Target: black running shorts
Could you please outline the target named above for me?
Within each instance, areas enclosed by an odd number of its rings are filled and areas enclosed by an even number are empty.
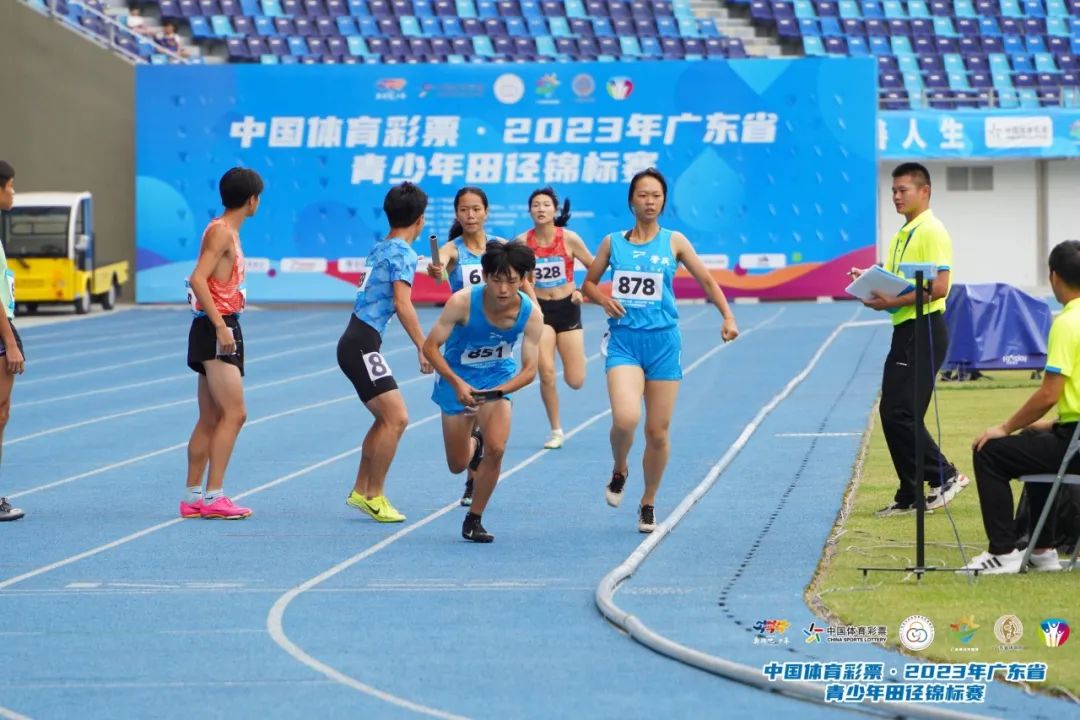
[[[359,319],[354,315],[350,315],[349,323],[337,346],[337,359],[340,368],[353,385],[362,402],[366,403],[380,395],[398,388],[391,369],[381,354],[381,335],[372,327]]]
[[[539,299],[540,307],[544,317],[545,324],[551,326],[558,333],[582,329],[580,305],[574,303],[571,296],[558,300],[547,300]]]
[[[236,341],[236,352],[232,355],[217,355],[217,337],[215,329],[209,318],[204,315],[194,318],[189,333],[187,363],[190,368],[200,374],[205,375],[204,362],[216,359],[237,367],[243,377],[244,373],[244,344],[238,314],[222,316],[227,327],[231,328]]]
[[[13,322],[9,319],[9,323],[16,342],[16,344],[25,359],[25,353],[20,335],[17,331]],[[6,348],[4,345],[2,340],[0,340],[0,356],[6,355]]]

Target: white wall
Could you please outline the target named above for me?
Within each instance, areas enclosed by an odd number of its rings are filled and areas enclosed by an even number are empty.
[[[994,191],[947,191],[946,186],[946,167],[953,165],[973,165],[974,161],[926,163],[933,181],[932,209],[949,230],[954,246],[954,283],[1004,282],[1025,289],[1045,284],[1038,258],[1038,204],[1035,160],[994,162]],[[897,215],[891,201],[891,171],[899,163],[887,162],[879,166],[879,257],[883,257],[892,236],[905,221]],[[1067,215],[1080,219],[1080,198],[1075,190],[1080,183],[1080,161],[1071,161],[1070,171],[1061,175],[1072,177],[1070,183],[1074,189],[1071,208],[1059,212],[1062,223],[1068,224]],[[1067,193],[1063,176],[1054,192],[1062,197],[1058,205],[1064,205]],[[1074,235],[1080,238],[1080,223],[1071,222],[1077,229]]]
[[[1068,159],[1047,161],[1048,187],[1047,195],[1048,215],[1047,225],[1048,249],[1063,240],[1070,239],[1080,239],[1080,159]]]

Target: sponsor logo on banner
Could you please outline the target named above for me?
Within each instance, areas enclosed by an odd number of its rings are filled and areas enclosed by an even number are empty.
[[[424,83],[418,95],[419,98],[433,97],[439,99],[478,99],[484,97],[485,86],[479,83]]]
[[[782,268],[786,266],[786,256],[781,253],[764,253],[760,254],[740,254],[738,263],[740,267],[749,270],[766,270]]]
[[[1047,647],[1056,648],[1064,645],[1068,640],[1070,633],[1070,626],[1065,620],[1057,618],[1043,620],[1040,624],[1040,630],[1042,631]]]
[[[376,100],[389,101],[398,101],[406,99],[405,88],[408,80],[402,78],[384,78],[376,81],[376,92],[375,96]]]
[[[338,260],[338,271],[345,273],[358,273],[363,271],[366,265],[366,257],[343,257]]]
[[[730,266],[730,260],[728,255],[724,254],[701,254],[699,257],[708,269],[728,269]]]
[[[805,643],[809,644],[820,643],[822,642],[822,637],[825,631],[825,627],[818,626],[813,622],[803,631],[805,638]]]
[[[1028,356],[1019,354],[1008,354],[1001,357],[1001,359],[1003,364],[1009,366],[1019,365],[1028,362]]]
[[[987,117],[984,122],[985,145],[989,148],[1005,149],[1016,148],[1033,148],[1050,147],[1053,143],[1053,119],[1048,116],[1030,116],[1026,117]]]
[[[916,651],[924,650],[932,644],[935,634],[934,626],[931,620],[921,615],[908,616],[899,626],[899,639],[902,645],[909,650]]]
[[[496,79],[493,86],[495,98],[503,104],[514,104],[520,101],[523,97],[525,93],[525,84],[521,77],[512,73],[505,73]]]
[[[609,79],[606,85],[607,91],[610,97],[616,100],[621,101],[628,99],[633,91],[634,85],[630,78],[625,76],[618,76]]]
[[[541,76],[536,83],[535,91],[538,96],[544,99],[551,99],[560,85],[556,73],[549,73]]]
[[[281,268],[282,272],[291,273],[326,273],[328,265],[326,258],[282,258],[281,263]]]
[[[572,89],[574,93],[578,98],[583,100],[591,98],[595,92],[596,86],[594,78],[590,75],[586,73],[581,73],[574,77],[572,83]]]
[[[269,258],[253,257],[245,257],[245,271],[251,273],[265,273],[269,271],[271,267],[271,261]]]
[[[1021,620],[1015,615],[1002,615],[996,622],[994,628],[994,633],[996,638],[1001,644],[998,649],[1005,650],[1016,650],[1021,649],[1018,644],[1023,635],[1024,630]]]

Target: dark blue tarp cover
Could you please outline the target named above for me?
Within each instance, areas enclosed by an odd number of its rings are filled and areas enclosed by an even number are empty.
[[[1052,315],[1047,303],[1006,284],[955,285],[951,289],[944,318],[948,327],[950,344],[943,370],[1043,369],[1046,363],[1047,341]]]

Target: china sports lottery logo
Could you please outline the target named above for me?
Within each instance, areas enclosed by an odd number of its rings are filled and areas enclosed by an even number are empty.
[[[924,616],[915,615],[907,617],[899,626],[899,640],[904,647],[913,651],[920,651],[929,647],[934,640],[935,632],[933,622]]]

